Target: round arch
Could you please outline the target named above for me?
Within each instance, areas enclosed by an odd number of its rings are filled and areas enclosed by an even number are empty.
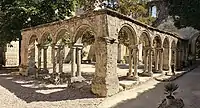
[[[123,35],[128,35],[128,36],[124,38],[128,39],[130,44],[135,45],[139,42],[138,41],[135,29],[130,25],[126,23],[121,25],[119,30],[118,33],[118,39],[123,38],[125,37],[121,36],[124,34],[122,33],[126,33]]]
[[[139,38],[139,43],[142,43],[144,45],[142,46],[149,47],[151,46],[151,42],[150,39],[151,41],[150,34],[148,32],[144,31],[144,33],[143,31]]]
[[[53,42],[54,38],[51,36],[53,35],[48,32],[44,32],[41,36],[38,41],[38,45],[39,44],[43,45],[46,44]]]
[[[73,37],[73,43],[82,43],[83,36],[84,38],[85,36],[84,37],[85,34],[89,35],[87,34],[94,36],[95,39],[96,33],[92,27],[93,26],[88,25],[84,24],[86,25],[82,25],[78,27],[76,31],[74,36]]]
[[[156,35],[153,39],[153,47],[157,48],[162,46],[162,41],[160,35]]]
[[[62,28],[58,30],[55,35],[55,39],[54,43],[57,43],[60,39],[64,39],[66,41],[71,42],[71,36],[68,30],[64,28]]]

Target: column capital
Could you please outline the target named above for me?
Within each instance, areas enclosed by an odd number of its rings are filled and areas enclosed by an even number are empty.
[[[47,48],[48,50],[48,46],[42,46],[42,48],[46,50]]]
[[[39,44],[35,45],[39,48],[42,48],[41,44]]]
[[[56,43],[52,43],[51,46],[51,47],[55,47],[56,45]]]
[[[74,46],[75,47],[78,49],[82,49],[83,48],[83,44],[81,43],[75,43]]]

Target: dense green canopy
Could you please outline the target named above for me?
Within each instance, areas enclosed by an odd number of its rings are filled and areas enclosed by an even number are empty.
[[[70,16],[74,8],[73,1],[74,0],[0,0],[0,45],[2,46],[11,41],[21,37],[20,29],[21,30],[24,28],[46,23],[51,22],[58,20],[63,19],[67,16]]]
[[[196,29],[200,30],[200,22],[199,24],[200,18],[200,1],[198,0],[169,0],[169,14],[174,17],[175,22],[175,26],[179,27],[177,28],[181,28],[185,27],[190,26]]]

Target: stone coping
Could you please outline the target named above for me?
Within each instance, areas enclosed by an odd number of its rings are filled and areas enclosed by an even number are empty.
[[[153,27],[143,23],[135,19],[128,17],[127,16],[120,13],[116,11],[106,8],[104,9],[103,9],[91,11],[88,12],[79,16],[75,16],[65,20],[62,20],[49,23],[43,24],[36,26],[28,28],[22,29],[21,32],[22,32],[38,28],[45,27],[50,25],[61,24],[63,22],[75,22],[76,20],[80,20],[86,18],[86,17],[90,17],[103,14],[109,15],[120,18],[121,19],[123,19],[134,23],[148,29],[157,31],[158,32],[166,34],[182,40],[188,40],[186,39],[181,38],[177,35],[179,34],[169,32],[162,30]]]

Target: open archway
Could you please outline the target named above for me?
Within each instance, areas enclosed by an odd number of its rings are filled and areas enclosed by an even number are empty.
[[[142,69],[144,70],[141,72],[146,73],[148,73],[148,65],[149,67],[148,63],[149,65],[148,52],[151,46],[150,37],[148,33],[144,32],[143,32],[140,37],[139,42],[139,67],[137,68]]]
[[[37,58],[38,53],[37,52],[37,47],[38,39],[36,35],[32,35],[30,38],[29,42],[28,43],[28,65],[29,69],[28,70],[28,74],[35,74],[36,70],[35,66],[38,61]]]
[[[53,41],[51,34],[49,32],[45,32],[44,35],[43,33],[39,41],[38,50],[38,68],[41,73],[49,73],[49,69],[51,64],[52,64],[52,49],[51,45]]]
[[[81,73],[87,73],[85,72],[94,73],[95,71],[96,58],[95,53],[95,46],[94,41],[95,43],[95,37],[96,33],[94,31],[91,26],[87,25],[83,25],[79,27],[76,32],[73,40],[73,44],[72,53],[73,53],[72,58],[72,76],[74,77],[79,76],[77,77],[82,77]],[[76,67],[78,68],[75,68]]]
[[[138,63],[136,56],[137,52],[133,51],[136,49],[137,38],[136,34],[134,30],[131,26],[127,25],[125,25],[119,30],[118,35],[118,42],[119,40],[118,49],[118,60],[117,58],[118,65],[118,69],[117,71],[119,76],[128,76],[128,77],[132,76],[132,74],[135,76],[137,76],[137,61]],[[134,64],[134,75],[132,70],[133,66],[133,62]],[[127,72],[128,70],[128,74]]]
[[[164,49],[163,52],[164,50],[163,54],[164,52],[163,59],[163,70],[165,71],[169,70],[169,47],[170,49],[169,44],[169,39],[167,37],[164,39],[163,46]]]
[[[160,71],[160,67],[161,67],[159,62],[160,62],[161,59],[160,58],[162,57],[160,51],[162,45],[162,41],[160,36],[158,34],[155,38],[154,36],[153,45],[154,49],[153,58],[153,72],[159,72]]]

